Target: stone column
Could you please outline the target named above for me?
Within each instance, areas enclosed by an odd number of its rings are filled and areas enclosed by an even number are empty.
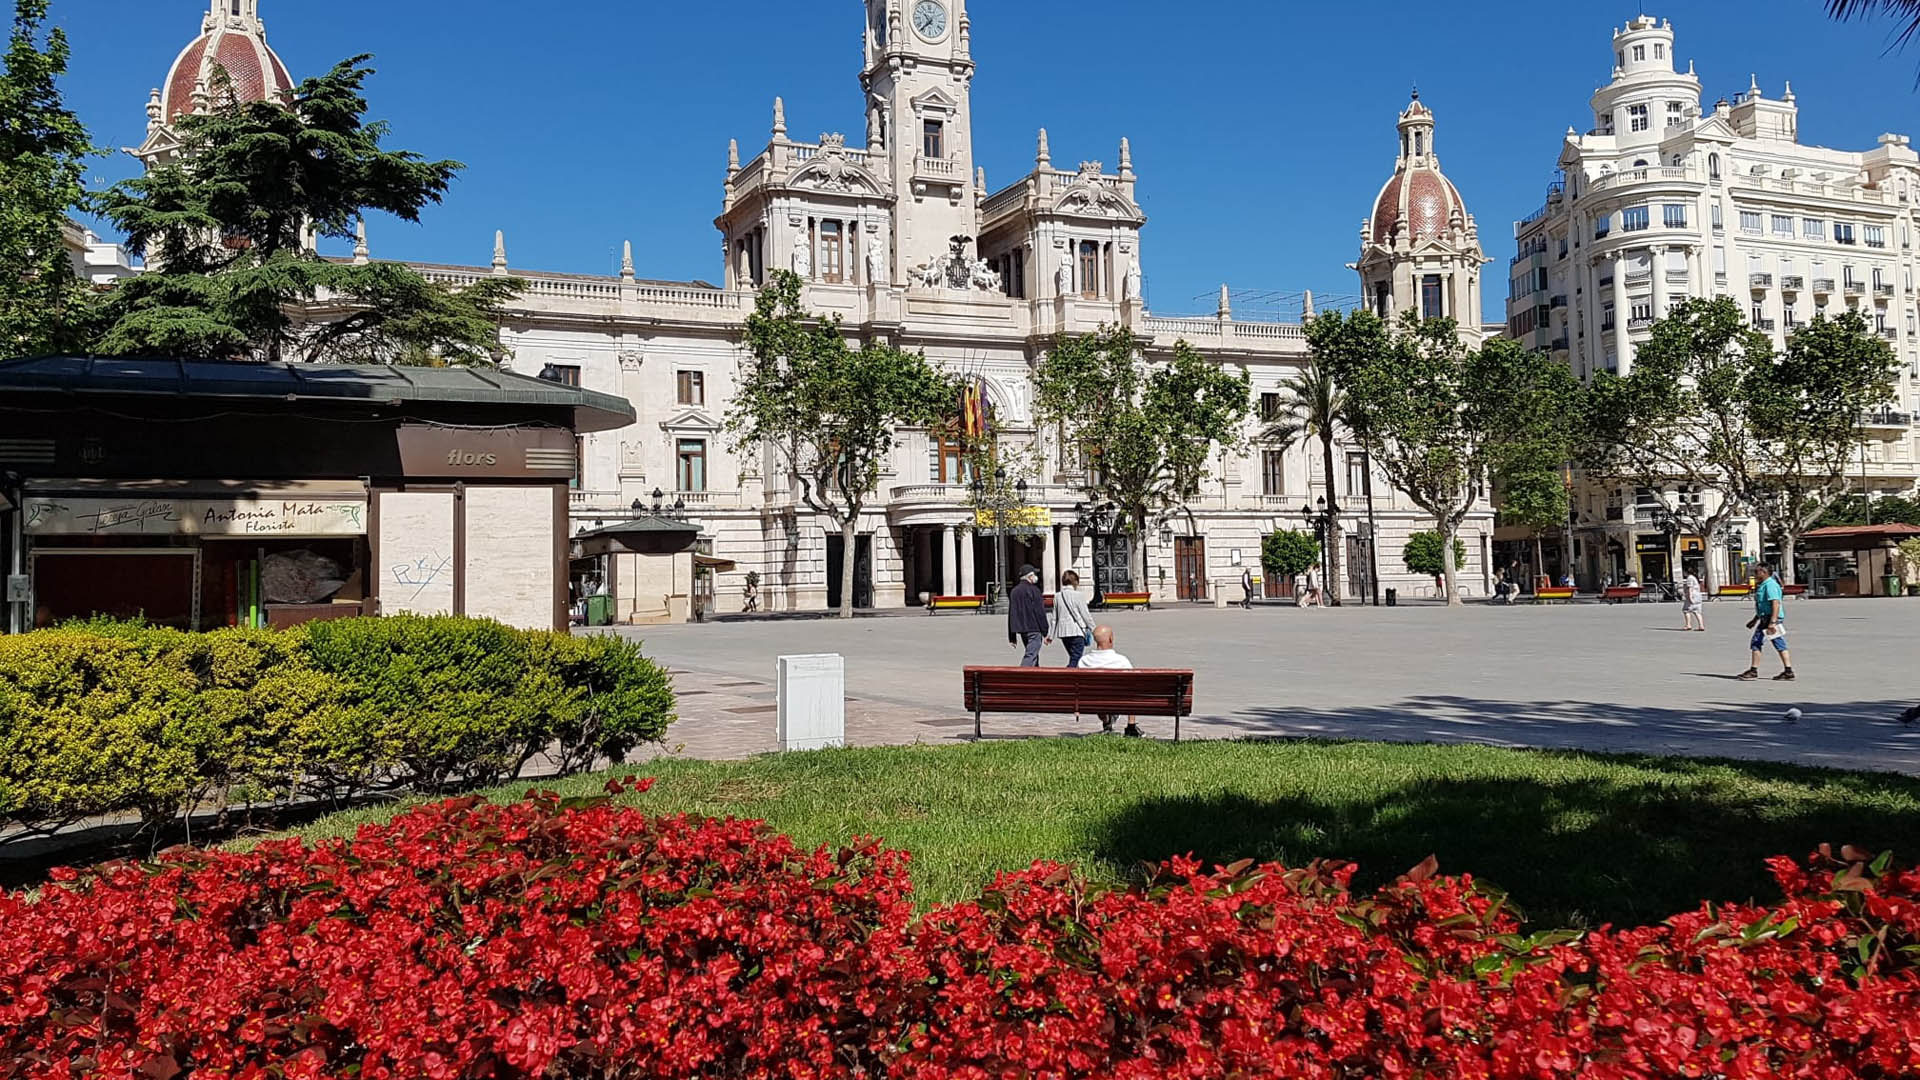
[[[1663,317],[1667,310],[1669,292],[1667,282],[1667,260],[1668,246],[1661,245],[1651,248],[1652,270],[1652,313],[1655,320]]]
[[[975,536],[970,532],[959,538],[960,555],[959,562],[960,572],[959,595],[982,595],[975,569]]]
[[[1701,248],[1696,245],[1691,245],[1686,248],[1688,281],[1687,295],[1691,297],[1707,297],[1712,295],[1711,289],[1703,274],[1703,260]]]
[[[1074,561],[1074,553],[1071,548],[1073,535],[1072,528],[1056,523],[1052,528],[1052,541],[1054,548],[1058,551],[1057,568],[1062,573],[1071,570],[1077,570]]]
[[[941,537],[942,595],[952,596],[958,593],[958,557],[956,543],[955,527],[951,525],[941,526]]]
[[[1051,529],[1042,537],[1043,545],[1041,569],[1042,578],[1041,587],[1043,594],[1051,594],[1057,591],[1061,566],[1057,544],[1057,532]]]
[[[1632,347],[1628,329],[1630,310],[1626,278],[1627,266],[1624,254],[1616,254],[1611,261],[1613,275],[1612,296],[1615,316],[1614,333],[1616,359],[1619,374],[1623,376],[1629,373],[1631,368]]]

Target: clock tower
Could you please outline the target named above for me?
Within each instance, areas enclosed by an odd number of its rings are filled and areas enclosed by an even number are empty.
[[[974,67],[970,52],[970,28],[964,0],[866,0],[865,66],[861,78],[868,109],[868,142],[878,170],[890,171],[896,202],[894,266],[903,270],[926,266],[951,253],[953,236],[976,237],[979,222],[971,137],[970,88]]]

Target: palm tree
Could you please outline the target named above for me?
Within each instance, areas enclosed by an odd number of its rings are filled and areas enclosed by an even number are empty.
[[[1337,508],[1334,444],[1338,429],[1346,426],[1346,397],[1331,376],[1314,360],[1299,372],[1281,383],[1283,394],[1276,414],[1261,418],[1267,424],[1260,437],[1282,452],[1310,439],[1319,440],[1323,457],[1325,501],[1329,508]],[[1338,513],[1330,515],[1323,563],[1325,579],[1323,585],[1334,604],[1339,604],[1341,593],[1341,531]]]
[[[1898,34],[1895,40],[1895,48],[1900,47],[1920,37],[1920,0],[1828,0],[1828,9],[1831,16],[1837,19],[1846,20],[1868,16],[1878,13],[1905,22],[1905,26]]]

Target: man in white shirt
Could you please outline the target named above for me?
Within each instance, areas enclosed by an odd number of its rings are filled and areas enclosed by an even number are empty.
[[[1092,636],[1094,647],[1082,656],[1079,666],[1083,669],[1110,670],[1133,670],[1134,666],[1129,658],[1114,650],[1115,632],[1110,626],[1101,625],[1094,628]],[[1137,717],[1129,716],[1124,735],[1129,738],[1141,738],[1143,734],[1137,725]],[[1116,718],[1111,715],[1101,715],[1103,732],[1112,732]]]

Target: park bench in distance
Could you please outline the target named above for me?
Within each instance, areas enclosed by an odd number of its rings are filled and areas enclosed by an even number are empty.
[[[1615,604],[1625,602],[1636,603],[1640,601],[1643,591],[1641,586],[1617,586],[1604,588],[1602,598],[1606,603]]]
[[[1537,589],[1535,595],[1535,602],[1540,603],[1563,603],[1570,602],[1575,598],[1576,590],[1571,586],[1550,586]]]
[[[1103,715],[1173,717],[1175,743],[1180,741],[1180,720],[1193,712],[1194,671],[1187,670],[1114,670],[1002,667],[969,667],[964,670],[964,707],[974,714],[976,739],[982,738],[984,713],[1033,713],[1055,715]]]
[[[1103,609],[1135,609],[1144,608],[1150,610],[1152,599],[1151,593],[1109,593],[1102,595]]]

